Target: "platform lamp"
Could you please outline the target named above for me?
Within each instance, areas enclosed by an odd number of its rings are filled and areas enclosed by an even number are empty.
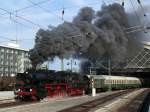
[[[67,65],[69,66],[70,64],[70,69],[72,73],[73,70],[73,65],[77,65],[77,62],[72,59],[71,58],[71,62],[68,62]]]

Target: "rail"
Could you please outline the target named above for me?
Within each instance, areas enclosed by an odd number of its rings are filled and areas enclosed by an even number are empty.
[[[104,97],[99,98],[95,100],[84,103],[70,108],[68,108],[57,112],[89,112],[91,109],[96,108],[96,107],[101,105],[109,101],[113,100],[119,96],[130,93],[131,92],[135,90],[124,90],[126,91],[122,91],[115,93],[112,94]]]

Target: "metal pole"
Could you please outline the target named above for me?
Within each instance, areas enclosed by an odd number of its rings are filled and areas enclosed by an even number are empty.
[[[90,75],[92,75],[91,68],[90,66]]]
[[[108,71],[109,79],[112,79],[110,78],[111,76],[111,58],[109,58],[108,61]],[[113,90],[112,89],[111,86],[111,82],[110,80],[109,87],[109,91]]]
[[[47,70],[49,70],[49,66],[50,62],[48,58],[47,66]]]
[[[92,88],[92,95],[93,97],[96,96],[96,88],[94,86],[94,77],[92,75],[91,80],[91,82],[92,86],[91,84]]]
[[[61,71],[64,71],[64,61],[62,57],[61,60]]]
[[[71,73],[72,71],[72,65],[73,61],[71,57]]]

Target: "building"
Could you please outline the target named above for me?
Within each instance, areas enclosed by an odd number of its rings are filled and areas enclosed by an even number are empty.
[[[6,45],[8,46],[2,45],[0,45],[0,76],[14,76],[18,73],[20,73],[24,72],[27,68],[31,67],[31,66],[29,58],[28,50],[23,49],[19,48],[19,45],[15,44],[11,44],[13,43]]]

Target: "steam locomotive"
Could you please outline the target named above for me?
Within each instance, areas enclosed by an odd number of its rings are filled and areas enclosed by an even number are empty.
[[[82,95],[87,89],[89,84],[88,83],[89,81],[87,77],[80,75],[77,73],[67,72],[61,71],[57,72],[53,71],[46,71],[40,70],[42,71],[27,71],[24,73],[18,73],[16,77],[17,81],[15,87],[15,91],[14,91],[16,100],[17,99],[26,100],[30,99],[35,100],[40,100],[48,96],[48,97],[61,96],[66,96]]]

